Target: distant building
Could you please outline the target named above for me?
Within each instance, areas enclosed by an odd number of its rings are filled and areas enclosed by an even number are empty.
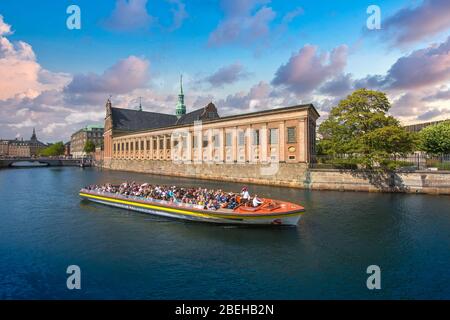
[[[70,142],[70,141],[64,144],[64,154],[67,158],[68,157],[71,155]]]
[[[103,134],[104,130],[102,125],[90,125],[83,128],[72,134],[70,144],[70,152],[74,158],[81,158],[87,155],[84,151],[85,146],[87,141],[92,141],[96,147],[103,145]]]
[[[0,156],[7,156],[9,152],[9,140],[0,140]]]
[[[41,150],[48,146],[45,143],[41,142],[37,139],[36,133],[33,127],[33,132],[30,140],[17,139],[11,140],[0,140],[0,156],[9,157],[33,157],[38,155]]]
[[[102,164],[103,159],[104,151],[102,147],[96,147],[93,156],[94,161],[99,164]]]
[[[410,132],[418,132],[428,126],[433,125],[446,121],[450,120],[450,119],[445,120],[435,121],[430,122],[426,122],[409,125],[404,126],[405,129]]]

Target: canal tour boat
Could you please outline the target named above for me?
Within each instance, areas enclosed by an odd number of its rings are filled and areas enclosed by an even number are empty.
[[[293,203],[282,201],[262,198],[262,204],[256,207],[251,207],[240,205],[233,209],[221,208],[216,210],[204,209],[198,205],[174,202],[135,196],[130,196],[114,193],[85,189],[81,189],[79,195],[83,199],[107,205],[146,213],[154,215],[193,221],[227,224],[262,225],[286,225],[295,226],[304,212],[304,207]]]

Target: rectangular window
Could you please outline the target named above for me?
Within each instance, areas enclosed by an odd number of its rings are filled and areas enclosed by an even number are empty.
[[[288,127],[287,130],[287,143],[296,143],[296,127]]]
[[[144,142],[142,139],[140,142],[141,147],[140,145],[140,150],[144,150]]]
[[[126,146],[126,151],[130,150],[129,149],[129,144],[127,141]]]
[[[135,148],[137,152],[139,149],[139,142],[137,141],[135,141]]]
[[[164,139],[160,138],[162,139],[159,139],[159,149],[162,150],[164,149]]]
[[[150,140],[146,140],[146,150],[150,150]]]
[[[245,144],[245,133],[244,131],[240,131],[238,135],[238,145],[240,146],[244,146]]]
[[[269,129],[269,144],[278,144],[278,129],[274,128],[275,129]]]
[[[232,134],[233,133],[229,132],[227,134],[226,132],[226,137],[225,141],[226,139],[225,143],[227,147],[233,146],[232,145]]]
[[[133,151],[134,147],[134,142],[130,142],[130,151]]]
[[[214,119],[216,114],[215,112],[208,112],[207,114],[207,118],[210,119]]]
[[[203,143],[202,141],[203,148],[209,147],[208,146],[208,135],[204,135],[203,138]]]
[[[253,133],[253,145],[259,145],[260,143],[260,137],[259,130],[254,130]]]
[[[124,143],[122,142],[121,146],[121,150],[124,151]]]
[[[113,147],[113,151],[115,154],[116,150],[116,144],[114,144]]]
[[[171,149],[171,140],[172,139],[168,138],[166,140],[166,145],[167,149]]]
[[[153,140],[153,149],[156,150],[157,148],[157,139],[156,138],[152,138]]]
[[[214,147],[216,147],[216,148],[220,146],[220,139],[218,134],[217,134],[212,137],[213,139]]]

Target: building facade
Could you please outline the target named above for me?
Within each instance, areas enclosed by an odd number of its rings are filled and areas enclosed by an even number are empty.
[[[404,126],[405,130],[409,131],[410,132],[418,132],[425,128],[426,127],[433,125],[434,125],[447,121],[449,121],[450,119],[445,119],[447,120],[443,120],[428,122],[418,123]]]
[[[86,143],[89,141],[93,142],[96,147],[103,146],[103,136],[104,130],[103,126],[99,125],[90,125],[83,128],[72,134],[70,144],[70,152],[73,158],[79,158],[86,157],[87,153],[84,150]]]
[[[229,164],[244,163],[269,163],[276,162],[297,164],[313,162],[315,158],[316,120],[320,116],[312,104],[307,104],[230,116],[220,117],[216,106],[212,103],[187,114],[184,104],[184,94],[180,92],[175,115],[142,111],[142,107],[137,110],[114,108],[109,98],[106,104],[103,159],[106,167],[114,168],[114,162],[126,160],[141,161],[163,161],[189,164],[214,163]]]
[[[65,143],[64,146],[64,156],[66,157],[70,157],[71,155],[70,141],[69,141]]]
[[[47,145],[38,140],[36,134],[35,130],[34,128],[30,140],[17,139],[11,140],[0,140],[0,156],[7,157],[34,157],[38,155],[41,150],[48,146]]]

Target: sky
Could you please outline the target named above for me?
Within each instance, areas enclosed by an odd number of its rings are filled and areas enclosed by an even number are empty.
[[[39,140],[46,142],[68,141],[72,133],[89,124],[102,124],[105,116],[105,102],[110,96],[114,107],[136,108],[141,97],[143,110],[174,114],[179,88],[179,78],[182,73],[187,112],[213,102],[222,116],[313,102],[324,120],[329,110],[354,90],[362,87],[386,92],[392,104],[390,113],[406,124],[450,118],[450,1],[446,0],[371,0],[272,1],[268,0],[47,0],[0,0],[0,139],[29,138],[35,126]],[[68,28],[67,20],[72,21],[72,11],[66,12],[72,4],[80,9],[80,29]],[[379,28],[374,28],[374,11],[368,9],[372,4],[379,9]]]

